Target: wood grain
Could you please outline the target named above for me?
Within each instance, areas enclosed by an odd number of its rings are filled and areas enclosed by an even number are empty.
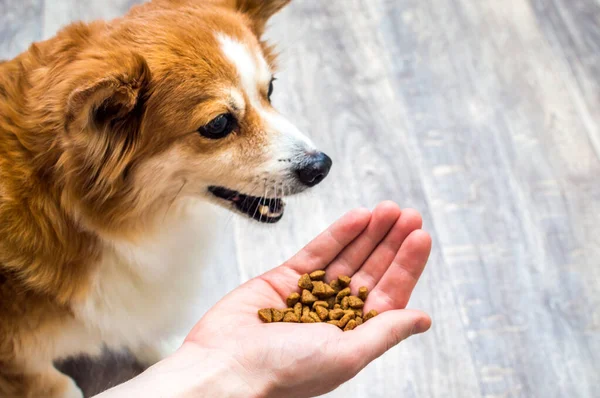
[[[423,212],[425,228],[433,234],[434,246],[430,264],[409,306],[429,311],[435,323],[431,331],[393,349],[329,397],[600,397],[600,183],[600,1],[594,0],[339,0],[332,1],[296,0],[273,21],[269,34],[283,52],[274,103],[335,160],[329,180],[308,195],[290,199],[286,219],[269,228],[232,218],[223,229],[236,238],[224,246],[223,255],[207,273],[207,279],[224,288],[208,293],[207,306],[232,287],[282,262],[346,210],[390,199]],[[0,57],[9,57],[26,48],[30,41],[50,36],[63,24],[76,19],[108,18],[123,13],[133,2],[124,0],[78,2],[74,0],[34,1],[0,0]]]

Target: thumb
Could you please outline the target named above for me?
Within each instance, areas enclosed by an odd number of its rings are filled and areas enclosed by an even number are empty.
[[[423,333],[429,329],[431,325],[431,319],[426,313],[416,310],[403,310],[393,310],[387,311],[373,318],[351,331],[343,334],[343,338],[346,340],[344,346],[353,352],[360,352],[365,360],[364,366],[371,362],[402,341],[415,334]]]

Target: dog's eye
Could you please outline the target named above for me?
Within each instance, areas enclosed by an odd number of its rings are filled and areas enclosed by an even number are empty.
[[[268,99],[270,103],[271,101],[271,96],[273,92],[274,88],[274,82],[276,79],[277,78],[273,77],[270,82],[268,92]]]
[[[217,117],[207,124],[199,129],[199,133],[203,136],[207,138],[214,139],[218,139],[223,138],[230,134],[235,127],[236,122],[234,117],[230,114],[222,114]]]

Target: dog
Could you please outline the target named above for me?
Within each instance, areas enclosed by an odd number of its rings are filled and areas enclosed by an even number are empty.
[[[72,23],[47,41],[36,43],[14,59],[0,63],[0,397],[82,397],[80,388],[52,365],[55,360],[78,354],[98,355],[103,347],[130,350],[147,366],[171,353],[162,343],[172,335],[197,294],[199,273],[207,253],[220,247],[213,234],[219,206],[262,223],[275,223],[283,217],[285,206],[281,196],[297,194],[320,183],[329,173],[333,162],[271,105],[277,53],[263,38],[267,22],[291,0],[156,0],[133,7],[124,17],[107,22]]]

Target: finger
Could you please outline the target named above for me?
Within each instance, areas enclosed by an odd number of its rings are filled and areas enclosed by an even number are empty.
[[[358,288],[363,286],[372,291],[383,276],[396,256],[404,240],[414,231],[422,227],[422,218],[418,211],[411,209],[403,209],[399,218],[383,240],[358,271],[352,277],[351,289],[354,292],[358,291]]]
[[[422,230],[415,230],[406,238],[391,265],[387,270],[379,282],[369,295],[365,304],[365,310],[375,309],[379,312],[405,308],[409,300],[413,290],[427,262],[431,249],[431,238],[429,234]]]
[[[293,257],[281,266],[274,269],[261,276],[269,284],[283,296],[295,289],[300,275],[324,268],[337,257],[340,252],[360,235],[368,225],[371,218],[371,212],[367,209],[355,209],[343,216],[301,250]]]
[[[396,310],[394,311],[388,311],[373,318],[351,331],[343,333],[341,337],[345,353],[347,353],[355,358],[360,358],[360,363],[357,364],[358,370],[362,369],[371,362],[402,341],[415,334],[423,333],[429,329],[431,325],[431,319],[426,313],[416,310]]]
[[[401,215],[401,211],[397,204],[390,201],[386,201],[378,205],[373,212],[370,222],[362,234],[342,251],[327,269],[327,279],[330,280],[336,278],[341,275],[352,275],[356,272],[394,225]]]

